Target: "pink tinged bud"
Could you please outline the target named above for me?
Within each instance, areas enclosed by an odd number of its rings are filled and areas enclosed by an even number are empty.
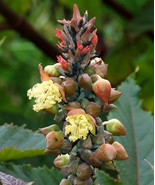
[[[63,88],[64,86],[65,95],[68,96],[73,96],[76,90],[75,80],[74,82],[74,80],[70,78],[66,78],[64,82],[62,84]]]
[[[76,108],[80,108],[80,103],[76,101],[72,102],[68,102],[68,106],[71,107]]]
[[[44,71],[49,75],[47,76],[54,77],[58,77],[60,74],[58,70],[58,67],[61,65],[57,63],[58,64],[53,65],[49,65],[44,68]]]
[[[123,135],[121,136],[126,135],[126,131],[123,125],[119,120],[115,119],[111,119],[111,120],[104,122],[103,121],[103,125],[107,125],[106,126],[107,131],[113,134],[114,135],[118,136]]]
[[[77,173],[77,169],[79,165],[79,159],[76,160],[71,162],[68,166],[68,171],[73,174],[76,174]]]
[[[92,152],[91,150],[87,149],[79,149],[80,156],[82,160],[88,163],[89,161],[89,157],[91,156]]]
[[[74,180],[76,177],[77,176],[72,174],[68,176],[68,179],[71,183],[72,185],[74,182]]]
[[[49,133],[46,135],[46,148],[52,150],[59,149],[63,144],[64,138],[62,133],[60,132],[53,131]]]
[[[98,104],[93,102],[89,102],[87,105],[86,110],[87,113],[94,117],[98,116],[101,112],[102,114],[102,106]]]
[[[117,154],[117,152],[115,148],[113,148],[115,147],[109,144],[103,144],[98,148],[97,155],[100,161],[101,159],[102,162],[106,162],[114,160]]]
[[[53,154],[51,155],[55,154],[53,155],[59,155],[60,154],[60,150],[58,149],[53,150],[47,149],[43,152],[46,154]]]
[[[68,169],[68,165],[64,166],[63,165],[60,169],[62,173],[65,177],[67,177],[71,174],[70,173]]]
[[[62,79],[58,77],[50,77],[54,84],[55,83],[56,83],[60,85],[62,84]]]
[[[85,73],[81,75],[78,80],[79,86],[83,88],[90,88],[92,84],[92,80],[88,74]]]
[[[87,180],[82,180],[81,178],[77,177],[74,179],[74,185],[93,185],[93,182],[91,178]]]
[[[83,180],[86,180],[90,178],[92,173],[92,170],[90,166],[85,163],[83,163],[79,165],[77,171],[77,176]]]
[[[62,179],[59,185],[72,185],[70,181],[67,179]]]
[[[101,159],[98,158],[98,156],[97,152],[93,152],[89,158],[90,165],[91,163],[92,165],[97,167],[102,166],[103,166],[103,162],[99,160]]]
[[[39,64],[38,67],[40,73],[40,77],[42,82],[44,81],[48,81],[51,80],[47,73],[43,70],[43,68],[41,64]]]
[[[39,129],[42,133],[45,137],[48,133],[49,133],[53,131],[59,131],[59,127],[55,124],[49,126],[48,127],[40,128]]]
[[[81,148],[90,149],[92,148],[92,142],[90,136],[88,136],[87,139],[81,141],[81,146],[80,144]]]
[[[69,155],[67,154],[65,155],[60,155],[56,157],[54,161],[54,165],[58,168],[62,168],[60,167],[68,165]]]
[[[83,109],[79,108],[75,108],[71,110],[70,110],[67,115],[68,116],[74,115],[77,114],[86,114],[86,113]]]
[[[108,106],[108,103],[110,95],[111,89],[111,85],[109,81],[101,78],[99,75],[92,75],[96,77],[97,77],[97,81],[93,84],[93,90],[94,92],[105,105]]]
[[[117,153],[116,158],[115,156],[115,160],[125,160],[129,158],[129,157],[124,147],[118,142],[115,142],[112,144],[115,149],[116,149]]]
[[[74,3],[73,10],[73,19],[75,22],[79,22],[80,21],[82,17],[81,18],[80,12],[77,5],[75,4]]]
[[[107,105],[109,106],[104,106],[103,109],[104,112],[107,112],[114,109],[118,109],[117,108],[115,105],[111,104]]]
[[[116,90],[113,88],[111,88],[110,96],[109,101],[109,103],[112,103],[116,101],[122,94],[123,93]]]

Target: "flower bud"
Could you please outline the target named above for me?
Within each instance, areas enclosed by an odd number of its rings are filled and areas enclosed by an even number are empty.
[[[65,120],[65,116],[67,112],[67,110],[65,109],[60,109],[58,113],[55,115],[54,120],[58,122],[63,122]]]
[[[72,185],[68,179],[62,179],[59,185]]]
[[[80,100],[80,105],[82,109],[86,109],[88,103],[89,103],[88,99],[84,98],[82,98],[81,102]]]
[[[108,103],[110,95],[111,89],[111,85],[109,81],[101,78],[100,76],[95,74],[95,75],[92,76],[97,77],[97,81],[93,84],[93,88],[92,86],[94,92],[105,105],[108,106]]]
[[[89,157],[91,156],[92,152],[91,150],[87,149],[80,149],[78,150],[80,155],[80,156],[82,160],[88,163],[89,161]]]
[[[62,133],[60,132],[53,131],[49,133],[46,135],[46,148],[52,150],[59,149],[63,144],[64,138]]]
[[[113,148],[115,147],[109,144],[103,144],[98,148],[97,155],[97,156],[99,159],[100,160],[103,162],[106,162],[114,160],[117,154],[117,152],[115,148]]]
[[[60,155],[56,157],[54,161],[54,165],[58,168],[62,168],[60,167],[68,165],[69,155],[67,154],[65,155]]]
[[[64,86],[65,95],[68,96],[73,96],[75,92],[76,88],[75,81],[74,80],[70,78],[66,78],[64,82],[62,84],[63,88]]]
[[[61,85],[62,83],[62,79],[58,77],[50,77],[50,78],[53,82],[58,84]]]
[[[71,174],[68,169],[68,165],[64,166],[63,165],[60,169],[62,173],[65,177],[67,177]]]
[[[91,178],[87,180],[82,180],[81,178],[77,177],[74,179],[74,184],[77,185],[93,185],[93,182]]]
[[[57,114],[58,113],[60,108],[58,104],[55,104],[55,105],[48,109],[42,109],[45,111],[51,114]]]
[[[58,125],[54,124],[47,127],[41,128],[38,129],[42,132],[42,134],[45,136],[49,133],[53,131],[59,131],[59,129]]]
[[[87,73],[84,73],[79,77],[78,82],[80,87],[85,88],[90,88],[92,83],[92,79],[90,77]]]
[[[51,80],[47,73],[43,70],[43,68],[41,64],[39,64],[38,67],[40,73],[40,77],[42,82],[44,81],[48,81]]]
[[[99,160],[97,153],[98,152],[93,152],[89,158],[89,160],[90,164],[91,164],[96,167],[103,166],[103,162]]]
[[[116,101],[122,94],[123,93],[116,90],[113,88],[111,88],[110,96],[109,99],[109,103],[112,103]]]
[[[79,163],[79,159],[76,160],[71,162],[68,166],[68,171],[73,174],[76,174]]]
[[[117,154],[115,158],[115,160],[125,160],[129,158],[129,157],[124,147],[118,142],[115,142],[111,145],[113,145],[117,152]]]
[[[64,139],[63,145],[62,146],[60,150],[62,151],[60,152],[64,154],[70,152],[72,148],[72,144],[68,139]]]
[[[68,102],[68,105],[69,107],[80,108],[80,103],[76,101],[72,102]]]
[[[95,145],[100,145],[105,143],[104,133],[103,135],[103,133],[99,133],[95,136],[92,136],[92,140]]]
[[[68,176],[68,179],[71,183],[72,185],[74,182],[75,177],[76,179],[76,175],[72,174]]]
[[[54,155],[52,154],[56,155],[60,154],[60,150],[58,149],[53,150],[47,149],[43,152],[46,154],[50,154]]]
[[[92,142],[90,136],[88,136],[87,139],[81,141],[81,148],[90,149],[92,148]]]
[[[79,165],[77,171],[77,176],[83,180],[86,180],[90,178],[92,173],[92,170],[90,166],[85,163],[83,163]]]
[[[113,161],[108,161],[110,162],[105,162],[103,168],[103,169],[112,170],[116,170],[116,168]]]
[[[111,104],[107,105],[109,106],[104,106],[103,109],[104,112],[107,112],[114,109],[118,109],[117,108],[115,105]]]
[[[98,104],[93,102],[89,102],[87,105],[86,110],[87,113],[94,117],[98,116],[102,111],[102,106]]]
[[[53,65],[49,65],[44,68],[44,71],[51,77],[58,77],[60,74],[58,70],[58,68],[60,65],[60,63],[57,63]]]
[[[106,123],[106,128],[108,132],[113,133],[111,134],[119,136],[122,135],[126,135],[126,131],[124,127],[120,121],[116,119],[111,119],[111,120],[104,122],[103,123],[104,126]]]

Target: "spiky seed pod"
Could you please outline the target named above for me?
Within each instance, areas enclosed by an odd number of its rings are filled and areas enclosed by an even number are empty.
[[[49,133],[46,135],[46,148],[50,150],[53,150],[58,149],[63,145],[64,139],[63,134],[60,132],[53,131]]]
[[[117,152],[117,154],[115,158],[115,160],[125,160],[129,158],[129,157],[124,147],[118,142],[115,142],[111,145],[113,145]]]
[[[115,147],[109,144],[103,144],[98,148],[97,155],[98,159],[104,162],[106,162],[114,160],[117,154],[117,152],[115,148],[113,148]]]
[[[68,165],[69,157],[69,155],[67,154],[65,155],[60,155],[56,157],[54,161],[54,165],[58,168],[62,168],[60,167],[64,166]]]
[[[38,129],[42,132],[42,134],[45,136],[49,133],[53,131],[59,131],[59,129],[58,125],[54,124],[47,127],[41,128]]]
[[[109,99],[109,103],[114,103],[122,94],[123,93],[116,90],[113,88],[111,88],[110,96]]]
[[[122,135],[126,135],[126,131],[123,125],[119,120],[115,119],[111,119],[111,120],[104,122],[103,121],[103,125],[107,125],[106,126],[107,131],[113,134],[114,135],[121,136]]]
[[[78,82],[79,86],[83,88],[90,88],[92,84],[92,80],[88,74],[84,73],[80,76],[79,75]]]
[[[93,77],[97,78],[97,81],[93,84],[92,88],[94,92],[105,105],[108,106],[108,103],[110,95],[111,89],[111,85],[109,81],[101,78],[99,75],[93,75]]]
[[[94,117],[99,116],[100,113],[102,113],[102,106],[98,104],[93,102],[89,102],[87,105],[86,110],[87,113]]]
[[[79,165],[77,171],[77,176],[83,180],[86,180],[90,178],[92,173],[92,170],[90,166],[85,163],[83,163]]]
[[[59,185],[72,185],[70,181],[67,179],[62,179]]]

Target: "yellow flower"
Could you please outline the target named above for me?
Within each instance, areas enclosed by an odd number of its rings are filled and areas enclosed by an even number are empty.
[[[27,93],[29,99],[35,98],[35,105],[33,105],[33,110],[37,112],[44,109],[48,109],[52,107],[58,102],[58,103],[62,101],[62,96],[60,92],[58,87],[54,84],[52,80],[48,80],[50,81],[43,81],[42,83],[38,83],[31,88],[33,89],[29,89]]]
[[[93,133],[94,135],[94,126],[91,120],[89,115],[87,114],[76,114],[68,116],[67,115],[66,121],[70,123],[70,124],[65,127],[65,135],[69,134],[70,133],[71,133],[69,137],[70,140],[74,142],[77,140],[82,138],[84,140],[86,139],[87,135],[89,132],[89,131]]]

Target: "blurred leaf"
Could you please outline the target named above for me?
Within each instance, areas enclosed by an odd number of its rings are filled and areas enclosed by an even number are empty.
[[[1,47],[4,42],[6,38],[7,37],[3,37],[0,41],[0,45]]]
[[[12,164],[1,164],[0,166],[0,170],[5,173],[7,173],[14,176],[14,177],[19,178],[23,180],[28,182],[36,180],[35,181],[34,185],[58,185],[63,177],[60,171],[54,168],[50,169],[46,167],[40,168],[42,167],[34,168],[29,165],[26,165],[20,166]]]
[[[34,184],[32,183],[28,183],[16,178],[5,173],[0,172],[0,180],[3,184],[4,185],[11,185],[12,184],[21,185]]]
[[[109,175],[102,171],[98,170],[97,169],[96,176],[97,174],[96,184],[98,181],[100,185],[121,185],[121,183],[111,178]]]
[[[132,22],[129,23],[128,28],[131,32],[134,32],[131,34],[136,34],[148,31],[148,30],[152,30],[153,32],[154,24],[154,18],[153,16],[154,12],[154,8],[153,1],[152,3],[143,8],[138,15],[136,15],[132,21]]]
[[[153,118],[151,114],[141,109],[142,102],[138,98],[140,90],[136,83],[131,76],[127,78],[127,80],[117,89],[124,93],[115,104],[118,108],[118,109],[111,112],[108,117],[109,119],[113,118],[117,118],[123,123],[125,127],[127,132],[127,136],[123,137],[115,137],[117,141],[119,141],[126,149],[129,156],[128,160],[121,162],[116,162],[116,166],[120,173],[121,181],[123,185],[132,185],[130,184],[139,185],[153,185],[153,175],[152,171],[148,165],[144,162],[144,158],[145,159],[149,160],[152,164],[153,160]]]
[[[11,125],[6,125],[0,126],[0,161],[4,161],[12,159],[17,159],[25,157],[30,157],[39,155],[43,155],[43,152],[46,147],[45,144],[45,139],[43,135],[36,132],[33,132],[29,130],[24,128],[23,126],[19,127]]]

